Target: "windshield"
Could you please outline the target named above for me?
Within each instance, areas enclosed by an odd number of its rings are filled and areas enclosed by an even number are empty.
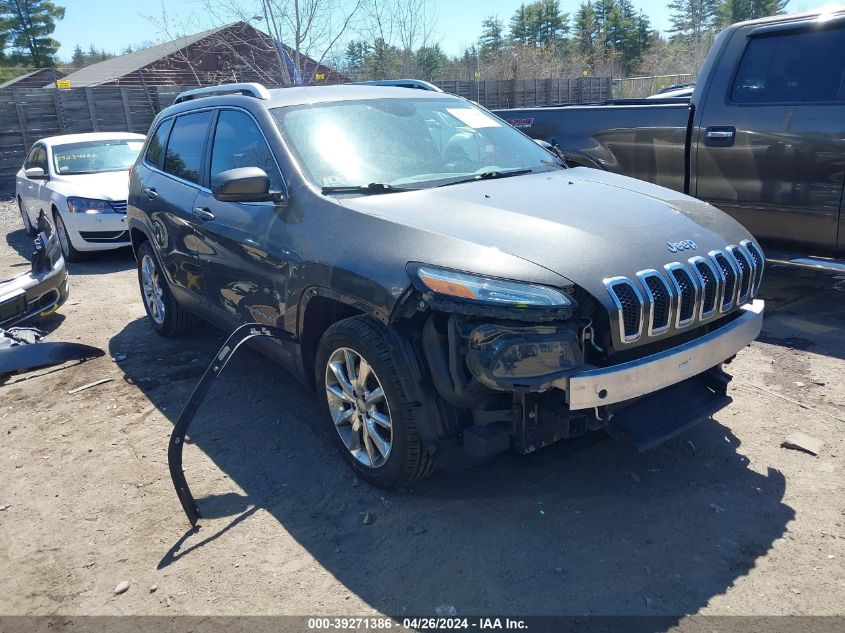
[[[53,160],[56,173],[63,175],[74,175],[127,170],[131,167],[140,151],[143,144],[143,139],[115,139],[107,140],[89,141],[53,146]]]
[[[483,110],[465,101],[452,98],[436,99],[425,98],[364,100],[275,108],[272,112],[279,127],[312,183],[324,188],[343,188],[366,187],[372,183],[400,189],[440,186],[478,177],[496,176],[557,168],[552,155],[523,135]],[[372,187],[363,193],[375,192]]]

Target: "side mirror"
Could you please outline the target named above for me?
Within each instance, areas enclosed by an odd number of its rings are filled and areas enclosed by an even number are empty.
[[[572,164],[572,162],[568,155],[558,146],[541,139],[533,139],[536,144],[545,149],[554,155],[568,167],[577,166]]]
[[[253,202],[272,201],[279,205],[284,204],[284,196],[279,192],[271,192],[269,177],[263,169],[256,167],[243,167],[225,171],[215,175],[212,179],[212,194],[215,199],[224,202]]]
[[[33,180],[47,180],[47,175],[42,167],[31,167],[24,170],[26,178]]]

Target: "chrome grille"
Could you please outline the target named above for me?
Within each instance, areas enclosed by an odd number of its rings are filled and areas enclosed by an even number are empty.
[[[715,264],[703,257],[698,256],[690,258],[689,262],[692,266],[693,273],[697,275],[699,284],[702,289],[702,293],[700,309],[698,315],[698,319],[706,319],[713,315],[717,307],[717,298],[721,293],[721,281],[716,269]]]
[[[759,246],[758,246],[750,240],[744,240],[740,243],[740,247],[745,250],[751,259],[755,268],[756,266],[756,274],[754,277],[753,287],[752,291],[755,296],[759,291],[762,280],[762,276],[764,268],[765,260],[763,253]]]
[[[608,278],[604,283],[615,305],[616,313],[613,320],[619,342],[630,343],[639,340],[642,336],[653,337],[709,320],[751,300],[758,293],[762,279],[764,256],[761,248],[749,239],[738,245],[729,245],[723,250],[712,251],[705,256],[694,256],[683,262],[673,262],[665,266],[663,272],[651,269],[638,272],[635,280],[624,277]]]
[[[753,284],[754,272],[751,264],[750,257],[746,255],[741,248],[735,245],[731,245],[726,248],[727,253],[734,259],[739,273],[737,283],[738,287],[737,294],[737,299],[740,304],[744,303],[749,299],[751,290]]]
[[[114,210],[115,212],[120,213],[126,213],[127,209],[127,200],[120,200],[118,201],[110,201],[110,205]]]
[[[660,334],[668,330],[670,325],[670,316],[673,310],[672,304],[673,296],[670,288],[663,276],[655,270],[644,270],[637,275],[646,292],[645,295],[646,307],[652,307],[646,319],[648,326],[648,334],[651,336]]]
[[[715,261],[720,272],[724,283],[724,289],[720,303],[720,311],[725,312],[734,306],[737,284],[737,270],[736,266],[732,261],[728,259],[724,252],[720,251],[714,251],[710,253],[710,257]]]
[[[687,326],[693,321],[698,300],[698,289],[691,275],[685,266],[679,262],[675,262],[666,266],[666,269],[671,279],[674,283],[675,289],[679,298],[679,304],[676,312],[675,327],[679,328]]]
[[[632,281],[623,277],[609,279],[605,282],[616,305],[619,324],[620,338],[625,342],[633,342],[639,338],[642,330],[644,301],[639,291]]]

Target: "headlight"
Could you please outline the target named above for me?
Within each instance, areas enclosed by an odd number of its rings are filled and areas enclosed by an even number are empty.
[[[78,197],[68,197],[67,202],[68,210],[72,213],[113,213],[114,211],[109,201],[104,200],[90,199]]]
[[[424,288],[439,295],[457,299],[496,305],[559,307],[570,307],[575,305],[575,301],[568,295],[562,291],[551,287],[520,282],[502,280],[458,272],[427,266],[421,266],[414,269],[413,273]]]

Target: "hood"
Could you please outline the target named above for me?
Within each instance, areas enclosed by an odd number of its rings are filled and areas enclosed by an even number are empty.
[[[565,277],[597,297],[606,298],[603,279],[620,275],[632,277],[639,271],[650,268],[661,269],[665,264],[686,259],[752,237],[740,224],[711,205],[671,190],[623,176],[588,168],[571,169],[441,187],[413,192],[354,197],[339,200],[346,207],[408,226],[459,239],[485,247],[492,247],[532,262]],[[667,244],[692,240],[697,248],[672,253]],[[482,269],[469,272],[486,273]]]
[[[129,170],[114,171],[91,174],[69,175],[65,176],[59,175],[51,177],[50,182],[53,189],[66,196],[76,196],[95,199],[126,201],[128,196],[129,176]]]

